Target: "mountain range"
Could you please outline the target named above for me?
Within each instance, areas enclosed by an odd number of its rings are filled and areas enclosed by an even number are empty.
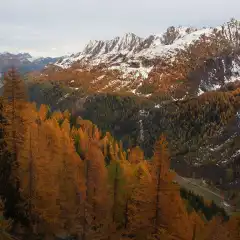
[[[128,33],[121,37],[117,37],[111,40],[103,41],[91,41],[86,46],[83,51],[61,59],[51,66],[59,67],[59,71],[75,73],[74,81],[84,81],[81,77],[85,73],[88,77],[89,87],[99,92],[131,92],[137,95],[149,95],[163,91],[169,93],[173,97],[181,98],[190,95],[199,95],[206,91],[219,89],[229,83],[239,81],[240,71],[240,59],[237,50],[240,42],[239,37],[239,22],[233,19],[231,22],[215,28],[203,28],[199,29],[186,27],[170,27],[162,34],[151,35],[146,38],[139,37],[132,33]]]
[[[21,53],[15,54],[7,52],[2,52],[4,53],[0,53],[0,72],[4,72],[9,68],[13,66],[17,68],[21,73],[24,73],[32,71],[38,71],[43,69],[48,64],[56,62],[59,58],[45,57],[34,58],[28,53]]]

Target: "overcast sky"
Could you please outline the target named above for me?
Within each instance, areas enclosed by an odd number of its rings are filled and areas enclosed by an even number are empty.
[[[206,26],[217,26],[227,21],[232,17],[240,20],[240,0],[1,0],[0,27],[0,52],[4,51],[17,52],[29,52],[34,56],[58,56],[80,51],[82,50],[89,40],[110,39],[116,36],[120,36],[128,32],[132,32],[140,36],[144,37],[153,33],[160,33],[166,29],[169,25],[180,26],[178,25],[199,27]]]

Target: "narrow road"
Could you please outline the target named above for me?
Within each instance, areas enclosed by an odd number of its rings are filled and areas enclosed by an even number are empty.
[[[218,197],[223,200],[225,199],[220,195],[214,192],[209,189],[198,184],[193,181],[195,180],[190,179],[192,180],[188,179],[184,178],[185,177],[177,176],[184,181],[186,181],[187,184],[191,184],[200,188],[207,192],[208,192]]]
[[[228,214],[231,214],[233,210],[233,209],[231,205],[224,201],[224,197],[208,188],[201,185],[201,180],[185,178],[178,175],[177,174],[175,179],[178,184],[186,189],[191,191],[198,195],[205,197],[203,198],[209,201],[213,201],[220,207],[224,208]]]

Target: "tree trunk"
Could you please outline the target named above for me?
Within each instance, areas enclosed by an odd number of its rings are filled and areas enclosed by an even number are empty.
[[[192,240],[195,240],[196,238],[196,223],[194,224],[193,233]]]
[[[89,180],[88,182],[88,174],[89,164],[87,159],[85,159],[86,162],[85,167],[85,171],[86,187],[86,194],[83,204],[83,227],[82,240],[85,240],[86,238],[86,229],[87,225],[86,218],[86,203],[88,199],[88,186],[89,188],[88,184]]]
[[[158,169],[157,182],[157,189],[156,204],[155,220],[155,234],[157,233],[159,224],[159,200],[160,186],[161,168],[161,164]]]
[[[118,181],[117,177],[118,171],[118,166],[116,163],[116,170],[115,175],[116,173],[114,181],[114,194],[113,203],[112,218],[113,223],[115,220],[115,213],[116,203],[117,191]]]

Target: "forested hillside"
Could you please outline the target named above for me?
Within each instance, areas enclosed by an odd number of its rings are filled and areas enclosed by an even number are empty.
[[[103,133],[91,122],[71,115],[68,111],[62,112],[51,112],[47,106],[42,105],[38,109],[35,103],[28,102],[23,82],[13,69],[6,74],[3,95],[1,99],[1,153],[0,168],[1,172],[0,187],[0,194],[3,202],[2,217],[0,221],[1,239],[71,239],[91,240],[96,239],[159,239],[163,240],[178,239],[191,240],[196,239],[209,240],[216,239],[223,240],[227,239],[234,240],[239,239],[240,234],[239,230],[240,220],[237,216],[227,219],[218,214],[208,219],[200,209],[193,206],[191,201],[186,205],[180,194],[180,186],[173,181],[175,174],[170,168],[170,158],[166,136],[162,134],[156,141],[151,159],[145,160],[144,154],[140,147],[130,147],[125,152],[121,142],[114,139],[109,132]],[[191,205],[190,209],[185,206]]]
[[[239,154],[240,144],[239,137],[240,133],[239,122],[239,90],[238,85],[229,85],[227,88],[202,94],[201,96],[189,98],[182,100],[173,100],[165,95],[161,94],[145,98],[123,93],[94,94],[86,95],[81,89],[77,90],[67,87],[61,81],[35,83],[30,82],[28,86],[31,101],[36,101],[39,107],[41,103],[49,104],[53,110],[70,110],[74,116],[80,116],[91,121],[98,126],[103,133],[110,132],[116,140],[122,141],[124,150],[130,147],[139,146],[143,149],[145,157],[148,159],[152,157],[154,145],[160,134],[165,133],[169,144],[169,151],[172,159],[171,166],[180,176],[202,178],[224,190],[229,197],[235,196],[234,204],[237,203],[240,208],[239,201],[240,197],[237,189],[239,189]]]

